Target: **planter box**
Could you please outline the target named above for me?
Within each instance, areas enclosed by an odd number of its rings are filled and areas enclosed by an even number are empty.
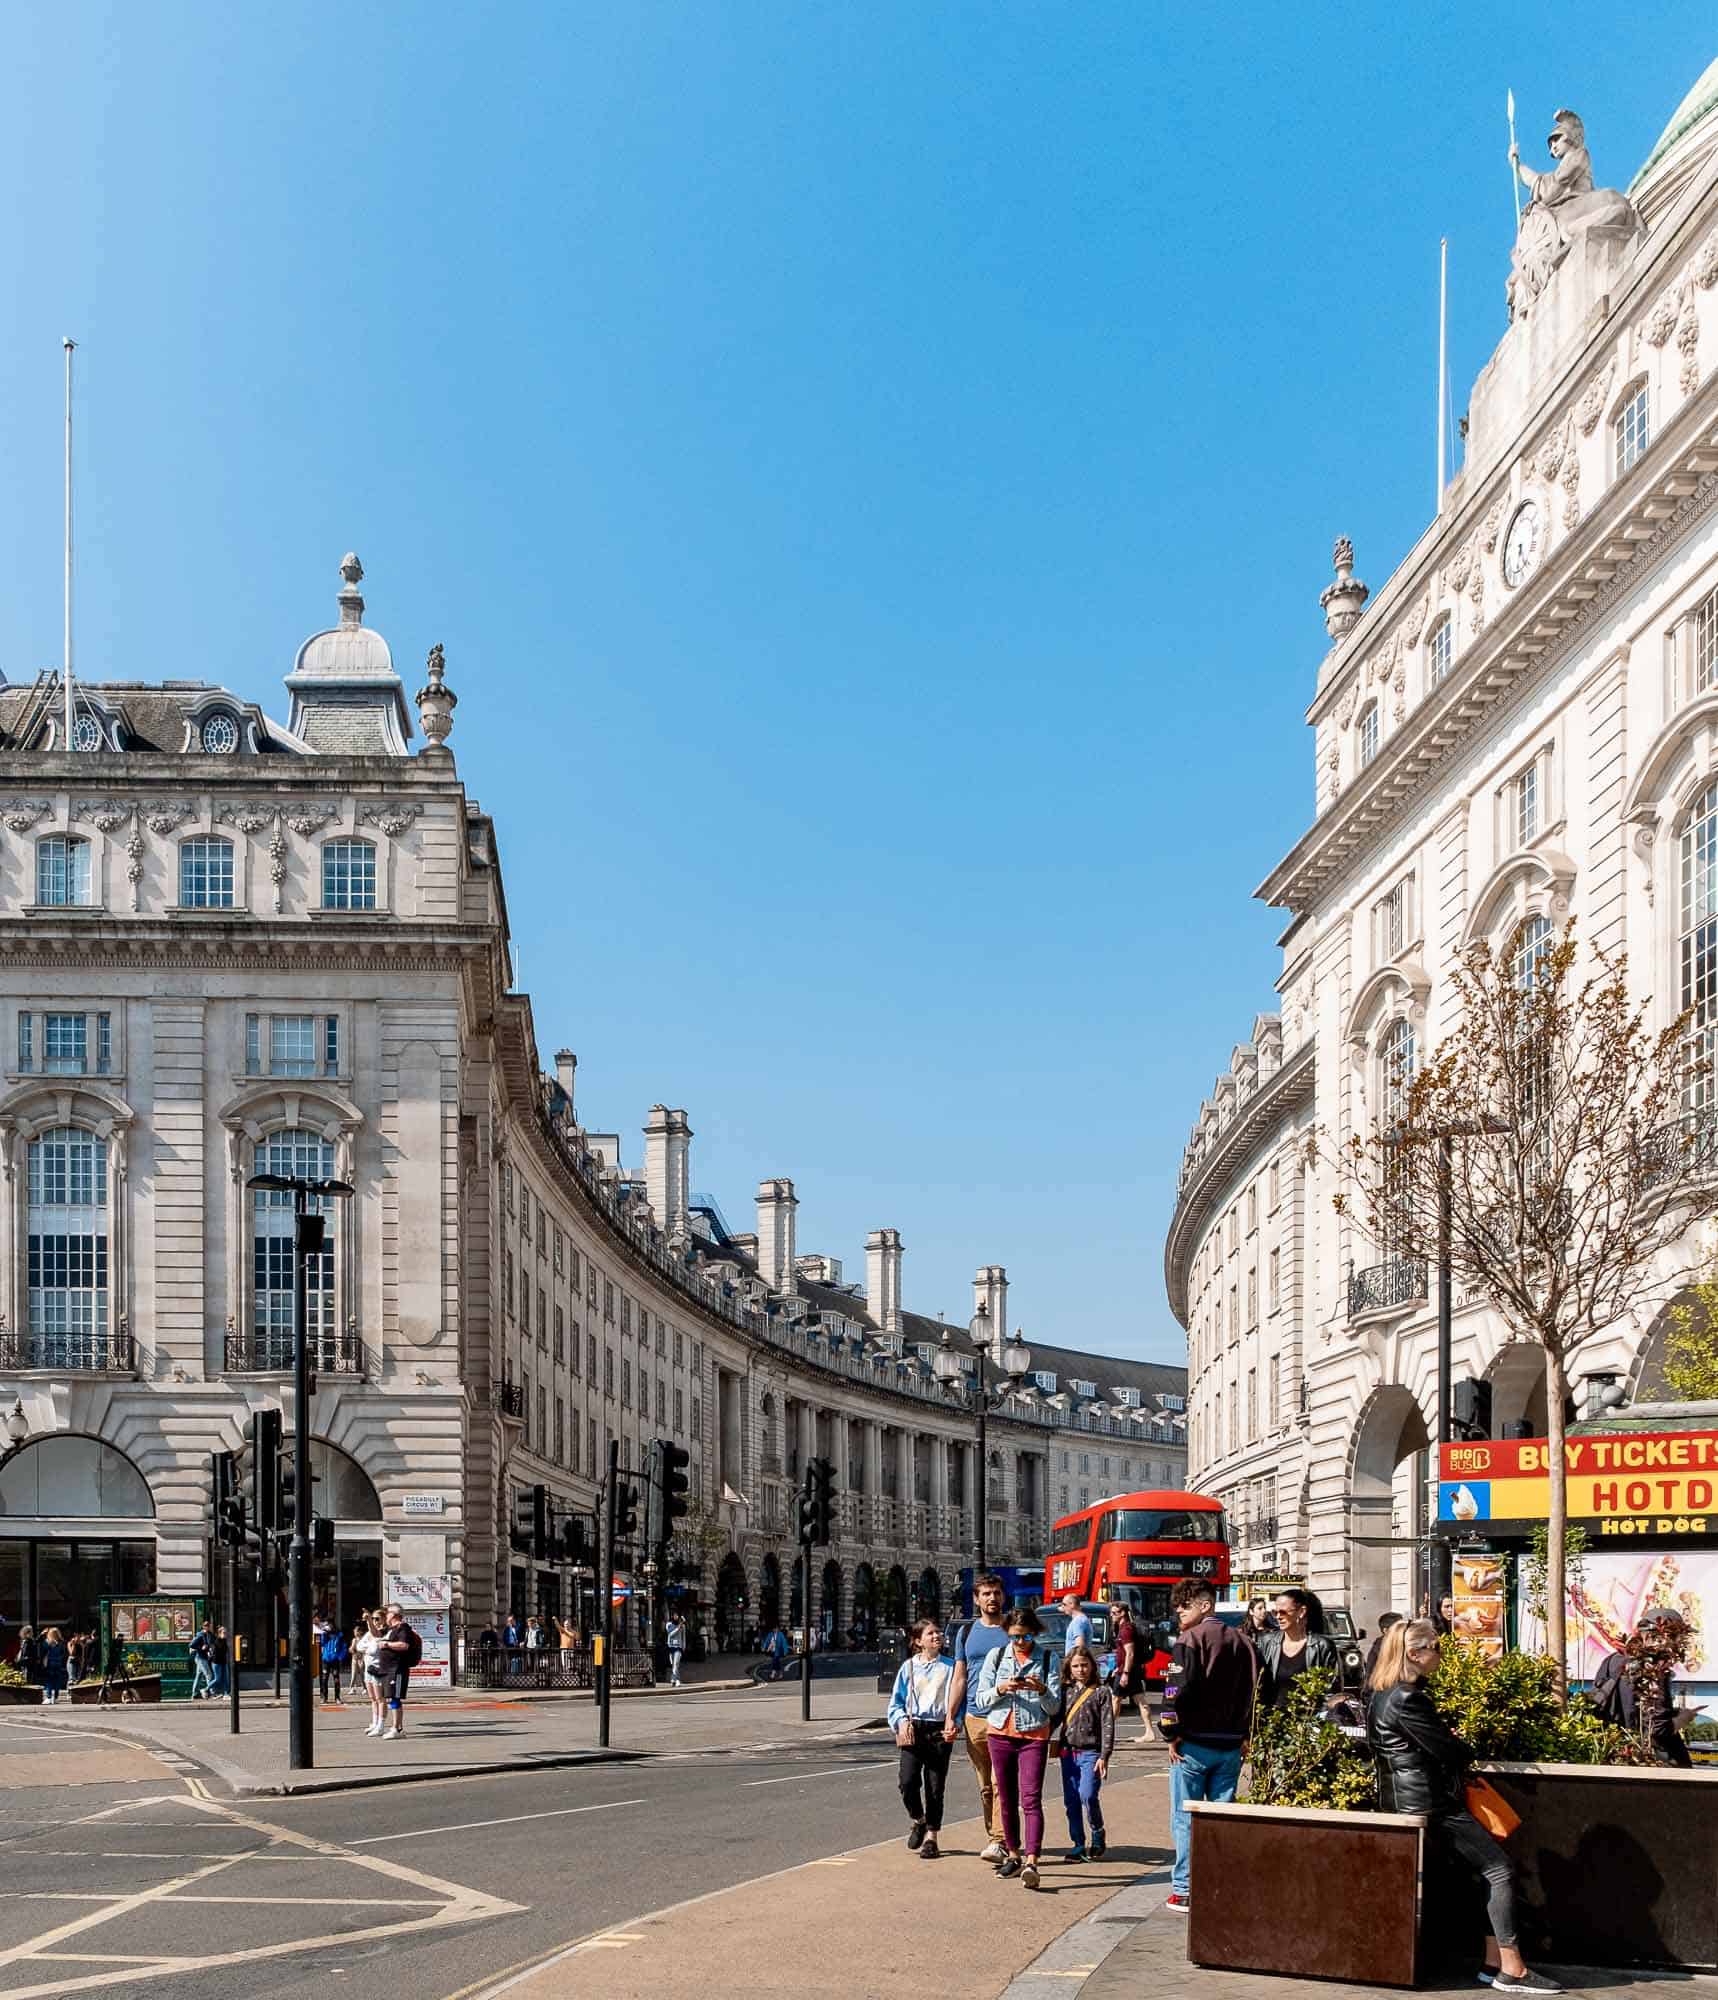
[[[39,1685],[27,1684],[22,1686],[12,1685],[0,1686],[0,1705],[40,1705],[43,1699],[43,1690]]]
[[[1523,1821],[1505,1844],[1517,1868],[1522,1950],[1552,1963],[1618,1967],[1633,1966],[1718,1966],[1718,1771],[1571,1765],[1499,1764],[1484,1769]]]
[[[158,1704],[162,1701],[162,1678],[157,1675],[132,1677],[129,1683],[115,1682],[109,1689],[107,1706],[133,1703]],[[72,1703],[82,1705],[99,1705],[102,1688],[101,1681],[68,1687],[67,1697]]]
[[[1188,1957],[1198,1965],[1229,1970],[1299,1975],[1359,1985],[1409,1987],[1417,1980],[1425,1817],[1418,1815],[1196,1802],[1189,1805],[1192,1827]]]

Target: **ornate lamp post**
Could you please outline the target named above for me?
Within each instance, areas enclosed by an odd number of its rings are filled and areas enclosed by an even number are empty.
[[[951,1333],[945,1332],[934,1361],[935,1373],[944,1384],[957,1389],[976,1409],[978,1476],[976,1484],[976,1575],[987,1569],[988,1488],[987,1419],[992,1405],[999,1407],[1017,1388],[1030,1367],[1032,1357],[1018,1329],[1002,1348],[1000,1379],[993,1383],[986,1380],[991,1325],[987,1308],[982,1304],[969,1324],[969,1334],[977,1353],[978,1364],[973,1384],[968,1388],[963,1356],[953,1347]]]
[[[29,1420],[22,1407],[21,1398],[15,1398],[14,1409],[7,1414],[4,1423],[4,1449],[0,1449],[0,1466],[2,1466],[28,1442],[31,1434]]]

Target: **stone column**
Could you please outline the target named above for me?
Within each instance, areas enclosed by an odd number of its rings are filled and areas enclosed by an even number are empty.
[[[882,1425],[868,1418],[864,1423],[863,1438],[868,1524],[871,1537],[878,1537],[884,1513],[883,1505],[884,1493],[882,1474]]]
[[[816,1430],[816,1411],[809,1402],[801,1401],[798,1405],[799,1429],[799,1475],[802,1480],[812,1459],[817,1456]]]

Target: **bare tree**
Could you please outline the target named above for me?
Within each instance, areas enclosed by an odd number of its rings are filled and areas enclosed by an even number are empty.
[[[1564,1550],[1568,1508],[1564,1434],[1571,1359],[1584,1343],[1677,1288],[1688,1268],[1686,1241],[1691,1214],[1711,1203],[1718,1126],[1705,1106],[1713,1073],[1708,1038],[1684,1015],[1657,1034],[1627,992],[1627,959],[1596,953],[1582,977],[1572,923],[1560,935],[1521,926],[1499,950],[1480,944],[1450,976],[1457,1023],[1425,1062],[1385,1077],[1385,1114],[1370,1132],[1352,1137],[1340,1157],[1346,1186],[1336,1200],[1389,1255],[1434,1260],[1445,1228],[1456,1282],[1487,1297],[1517,1337],[1536,1342],[1544,1355],[1550,1488],[1546,1622],[1549,1652],[1562,1671],[1565,1656]]]

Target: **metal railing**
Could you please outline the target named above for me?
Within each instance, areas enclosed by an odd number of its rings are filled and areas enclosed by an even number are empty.
[[[1640,1187],[1644,1194],[1678,1173],[1718,1174],[1718,1105],[1707,1105],[1684,1114],[1681,1118],[1648,1134],[1642,1144]]]
[[[526,1418],[525,1393],[521,1385],[508,1378],[504,1378],[494,1389],[495,1408],[502,1417],[523,1422]]]
[[[1270,1545],[1278,1542],[1278,1517],[1260,1515],[1243,1524],[1244,1540],[1248,1546]]]
[[[587,1689],[595,1685],[595,1667],[588,1642],[569,1648],[550,1646],[532,1649],[483,1643],[480,1634],[468,1630],[463,1638],[459,1679],[465,1685],[504,1692]],[[617,1686],[649,1686],[655,1679],[650,1651],[615,1642],[611,1654],[613,1684]]]
[[[1353,1318],[1369,1312],[1415,1303],[1427,1298],[1427,1265],[1424,1259],[1396,1257],[1362,1271],[1352,1272],[1349,1279],[1349,1316]]]
[[[251,1331],[227,1333],[224,1342],[223,1372],[228,1375],[291,1373],[294,1363],[292,1333]],[[308,1342],[310,1366],[313,1373],[358,1376],[368,1374],[365,1345],[354,1329],[338,1333],[312,1335]]]
[[[135,1374],[137,1366],[135,1341],[128,1330],[22,1332],[0,1327],[0,1370],[90,1374]]]

